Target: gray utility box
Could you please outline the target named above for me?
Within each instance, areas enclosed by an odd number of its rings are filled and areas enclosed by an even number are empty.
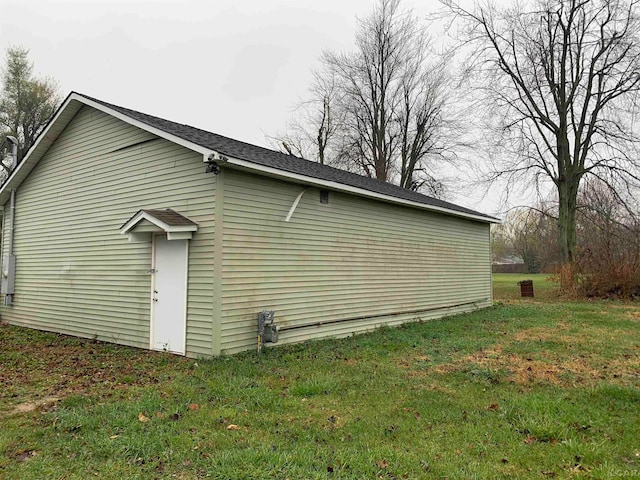
[[[15,292],[15,273],[16,259],[15,255],[8,255],[3,257],[2,266],[2,274],[0,288],[0,293],[7,295],[13,295]]]
[[[261,338],[262,342],[267,343],[277,343],[279,338],[279,326],[275,325],[274,311],[269,311],[265,310],[259,313],[258,324],[258,333]]]

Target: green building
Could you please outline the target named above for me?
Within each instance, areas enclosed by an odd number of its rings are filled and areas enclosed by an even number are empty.
[[[2,320],[12,324],[144,348],[164,350],[199,358],[257,348],[259,312],[273,310],[281,344],[329,336],[344,336],[381,326],[434,318],[489,306],[492,302],[490,232],[492,217],[399,187],[110,104],[73,92],[0,190],[0,205],[4,205],[2,228]]]

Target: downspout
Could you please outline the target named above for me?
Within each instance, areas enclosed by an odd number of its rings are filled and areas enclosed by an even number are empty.
[[[11,190],[9,213],[9,225],[8,238],[7,255],[3,262],[2,276],[7,285],[10,285],[9,290],[5,295],[4,305],[13,305],[13,286],[15,275],[15,262],[13,253],[14,243],[15,203],[15,189]],[[18,141],[15,137],[9,136],[5,138],[12,144],[12,151],[11,174],[16,169],[18,161],[17,155],[18,149]]]

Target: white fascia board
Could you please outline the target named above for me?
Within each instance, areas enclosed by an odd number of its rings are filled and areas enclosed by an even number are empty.
[[[85,104],[110,115],[136,127],[189,149],[202,154],[205,161],[209,155],[218,153],[212,150],[176,136],[165,131],[151,126],[110,108],[102,104],[91,100],[79,94],[73,93],[70,97]]]
[[[174,232],[167,232],[167,240],[191,240],[193,236],[193,232],[189,231],[190,232],[178,232],[172,231]]]
[[[51,140],[50,135],[51,130],[55,133],[56,129],[62,131],[83,105],[89,106],[121,120],[126,123],[141,129],[203,155],[203,161],[207,161],[210,155],[220,157],[219,153],[146,124],[74,92],[68,97],[44,130],[38,137],[36,141],[27,154],[5,182],[0,189],[0,201],[12,189],[18,187],[26,177],[28,173],[39,161],[48,149],[46,142]],[[51,143],[56,139],[60,132],[57,133]],[[64,122],[64,116],[68,117]],[[42,146],[44,151],[40,152]],[[23,170],[27,172],[22,175]]]
[[[478,215],[469,214],[454,210],[436,206],[421,203],[375,192],[337,182],[319,179],[282,170],[234,158],[228,157],[222,164],[238,167],[243,170],[256,171],[274,177],[290,179],[302,183],[345,192],[361,196],[417,208],[488,223],[501,223],[498,219],[495,220]]]
[[[145,219],[144,212],[140,211],[125,224],[121,227],[120,234],[127,234],[143,219]],[[157,222],[150,220],[146,218],[148,220],[158,227]]]
[[[68,114],[69,105],[73,99],[69,96],[65,102],[57,111],[55,115],[49,122],[46,128],[38,137],[27,153],[27,154],[18,165],[11,173],[9,177],[4,183],[0,189],[0,197],[8,191],[18,186],[22,182],[15,180],[20,178],[22,171],[31,167],[34,162],[37,164],[43,154],[38,157],[36,153],[46,140],[50,138],[49,134],[51,130],[58,126],[60,121],[60,117]],[[63,127],[64,128],[70,119],[69,118]],[[78,111],[76,110],[71,117]]]

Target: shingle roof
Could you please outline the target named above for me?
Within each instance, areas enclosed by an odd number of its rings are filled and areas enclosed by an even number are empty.
[[[142,211],[150,215],[168,225],[171,226],[197,225],[196,223],[184,216],[173,210],[169,209],[147,209]]]
[[[171,209],[143,209],[138,211],[131,217],[120,227],[121,233],[127,233],[138,225],[143,220],[147,220],[159,227],[169,232],[182,231],[197,231],[198,224],[177,212]]]
[[[246,161],[251,163],[321,180],[330,181],[384,195],[452,211],[483,218],[489,221],[497,221],[494,217],[448,202],[421,194],[395,185],[301,158],[250,144],[186,125],[174,122],[108,103],[98,99],[81,94],[76,94],[116,111],[123,115],[192,143],[230,157]]]

